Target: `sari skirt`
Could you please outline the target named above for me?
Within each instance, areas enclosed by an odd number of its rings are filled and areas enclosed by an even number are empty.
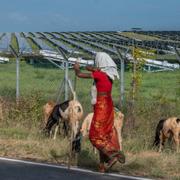
[[[97,98],[97,102],[94,106],[94,114],[91,125],[89,134],[89,138],[91,142],[100,152],[100,154],[102,154],[108,157],[109,158],[111,158],[112,155],[120,150],[119,144],[118,141],[117,133],[114,127],[114,111],[112,99],[110,95],[106,95],[108,96],[98,96]]]

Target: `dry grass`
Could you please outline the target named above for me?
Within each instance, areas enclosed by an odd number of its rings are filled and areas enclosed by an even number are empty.
[[[120,35],[122,35],[126,37],[137,39],[142,40],[152,40],[150,41],[157,40],[161,40],[158,38],[153,36],[140,34],[132,32],[121,32]]]
[[[145,151],[141,151],[137,153],[126,152],[126,165],[117,164],[112,168],[112,172],[137,176],[149,177],[157,179],[178,179],[180,176],[180,159],[179,155],[173,152],[169,152],[159,153],[152,150]],[[68,164],[68,140],[64,139],[50,140],[51,139],[31,140],[26,139],[24,140],[11,139],[7,139],[1,139],[0,142],[1,146],[0,151],[0,156],[13,158],[30,160],[40,162],[46,162],[60,164]],[[77,165],[80,167],[89,168],[93,170],[97,170],[98,160],[98,155],[93,154],[92,147],[88,141],[83,142],[82,150],[77,159],[72,161],[72,165]]]
[[[150,177],[158,179],[167,179],[176,178],[180,177],[180,159],[178,159],[178,154],[172,152],[168,154],[169,153],[161,153],[161,154],[154,151],[142,151],[140,152],[135,154],[133,153],[127,153],[127,163],[123,166],[118,166],[114,167],[115,170],[133,175],[139,176]]]
[[[7,138],[9,139],[1,139],[0,142],[1,146],[0,151],[0,156],[2,156],[20,159],[26,159],[41,162],[49,162],[58,163],[62,164],[67,163],[68,158],[67,154],[68,150],[68,140],[66,139],[60,139],[55,141],[48,139],[37,140],[27,139],[22,139],[16,140],[18,139],[13,139]]]

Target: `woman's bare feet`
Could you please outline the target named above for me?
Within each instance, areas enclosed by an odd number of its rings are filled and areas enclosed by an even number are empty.
[[[99,172],[101,173],[105,173],[105,168],[104,163],[100,163],[99,166]]]
[[[109,161],[105,167],[106,171],[110,169],[118,160],[118,157],[114,157],[110,160]]]

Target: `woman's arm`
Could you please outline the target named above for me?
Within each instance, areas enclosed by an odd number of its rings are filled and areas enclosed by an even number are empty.
[[[86,66],[86,70],[93,72],[94,71],[98,70],[96,67],[92,66]]]
[[[79,62],[78,64],[77,61],[74,65],[74,68],[76,76],[80,77],[81,78],[92,78],[91,73],[82,73],[80,70]]]

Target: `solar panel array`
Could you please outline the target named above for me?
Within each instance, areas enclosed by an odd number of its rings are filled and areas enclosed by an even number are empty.
[[[66,33],[68,32],[38,32],[34,33],[30,32],[15,33],[20,51],[31,53],[33,52],[32,44],[26,39],[31,39],[34,44],[42,50],[56,51],[56,47],[59,47],[67,53],[72,53],[76,48],[81,54],[86,53],[90,55],[94,54],[98,51],[104,51],[111,54],[116,55],[115,46],[123,50],[121,51],[126,51],[129,46],[136,45],[137,47],[162,50],[166,53],[168,53],[171,51],[171,47],[174,46],[180,48],[180,31],[174,32],[150,32],[138,32],[137,33],[154,36],[160,38],[157,40],[140,40],[131,38],[117,32],[72,32]],[[7,51],[9,46],[11,43],[11,33],[0,33],[0,51]]]

